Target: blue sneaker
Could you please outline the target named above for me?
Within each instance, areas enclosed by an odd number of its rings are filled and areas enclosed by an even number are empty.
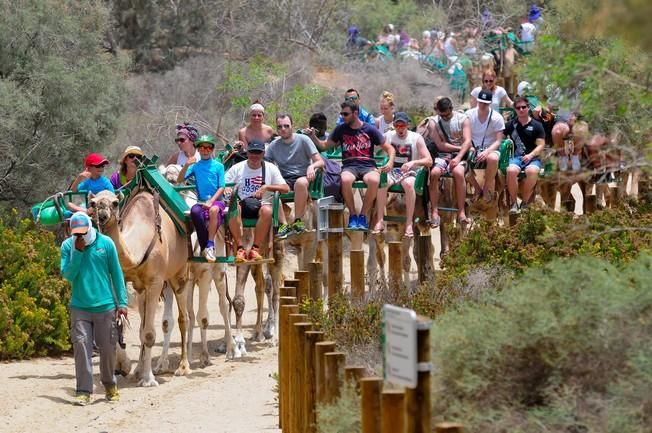
[[[358,216],[356,215],[350,215],[348,224],[347,229],[351,230],[355,230],[358,229]]]
[[[368,231],[369,229],[367,220],[365,215],[358,215],[357,224],[357,229],[359,230],[363,230]]]

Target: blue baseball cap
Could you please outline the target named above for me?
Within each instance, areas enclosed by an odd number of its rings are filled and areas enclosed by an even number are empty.
[[[264,152],[265,150],[265,144],[261,141],[257,139],[253,139],[248,142],[247,147],[247,151],[260,152]]]
[[[91,226],[91,221],[87,214],[83,212],[75,212],[70,219],[69,224],[72,234],[86,234]]]

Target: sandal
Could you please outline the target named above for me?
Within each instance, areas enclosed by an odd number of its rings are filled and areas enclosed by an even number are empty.
[[[437,216],[437,217],[428,221],[429,224],[431,229],[434,229],[440,226],[441,220],[440,216]]]
[[[406,238],[410,239],[414,238],[414,233],[412,229],[409,233],[406,231],[403,236]]]

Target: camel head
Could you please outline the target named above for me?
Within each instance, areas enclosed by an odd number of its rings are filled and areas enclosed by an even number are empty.
[[[89,206],[93,209],[100,227],[105,227],[117,221],[118,215],[120,197],[111,191],[105,190],[90,198]]]
[[[171,184],[176,185],[177,183],[178,176],[181,171],[182,167],[176,164],[171,164],[167,166],[162,165],[158,167],[159,173],[164,176],[167,181]]]

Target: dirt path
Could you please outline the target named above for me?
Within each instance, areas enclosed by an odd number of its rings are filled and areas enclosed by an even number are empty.
[[[209,431],[219,433],[277,432],[278,410],[273,389],[276,383],[272,376],[277,371],[277,351],[269,342],[255,344],[248,341],[248,357],[226,362],[225,355],[214,352],[223,337],[222,319],[218,312],[216,291],[212,291],[209,297],[210,328],[208,336],[213,365],[199,369],[200,342],[199,331],[195,330],[194,360],[191,364],[192,374],[185,377],[176,377],[171,373],[157,376],[160,385],[155,388],[140,388],[132,377],[117,379],[122,401],[108,404],[103,398],[103,388],[99,381],[99,358],[94,358],[95,391],[93,403],[85,407],[75,407],[70,403],[75,387],[74,365],[72,357],[57,359],[50,358],[3,364],[0,379],[0,432],[138,432]],[[127,350],[135,366],[139,350],[138,337],[139,317],[136,309],[130,309],[132,329],[128,331]],[[244,321],[246,337],[255,322],[255,297],[253,286],[246,290],[247,309]],[[180,351],[180,338],[177,326],[172,335],[170,366],[177,367]],[[157,344],[154,350],[154,365],[160,351],[161,332],[160,325],[157,329]],[[230,289],[233,293],[233,268],[229,268]],[[156,316],[159,324],[162,311]]]

